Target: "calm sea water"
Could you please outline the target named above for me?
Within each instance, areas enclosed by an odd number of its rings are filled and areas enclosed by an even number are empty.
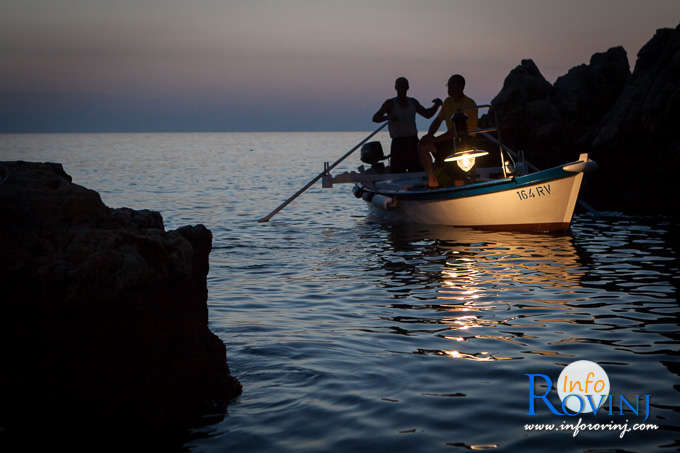
[[[60,161],[76,183],[99,191],[108,206],[155,209],[162,213],[167,228],[203,222],[214,234],[208,280],[211,329],[227,344],[229,365],[244,387],[243,395],[229,405],[227,414],[218,422],[193,430],[184,448],[198,451],[460,451],[468,449],[598,451],[674,451],[680,447],[680,364],[678,288],[680,281],[679,226],[664,218],[634,218],[613,214],[599,217],[576,216],[567,235],[497,233],[442,227],[380,225],[367,218],[367,207],[351,195],[349,184],[329,190],[317,185],[265,225],[256,222],[320,171],[324,160],[333,161],[368,134],[346,133],[0,135],[0,160]],[[597,361],[607,372],[614,395],[652,394],[649,420],[660,429],[631,432],[619,439],[619,431],[582,432],[575,439],[570,432],[526,432],[526,423],[575,423],[578,417],[554,416],[539,401],[536,416],[528,416],[529,373],[543,373],[556,380],[564,365],[579,359]],[[596,421],[636,424],[643,419],[628,410],[621,416],[617,399],[612,417],[602,409]],[[352,169],[360,163],[355,155],[341,168]],[[592,414],[583,421],[594,423]]]

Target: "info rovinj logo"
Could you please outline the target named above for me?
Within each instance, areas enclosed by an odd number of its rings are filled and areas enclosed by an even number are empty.
[[[610,394],[610,384],[609,379],[604,369],[594,362],[586,360],[580,360],[571,363],[562,370],[556,383],[556,388],[561,404],[556,407],[549,401],[548,397],[553,385],[551,378],[544,374],[526,374],[529,379],[529,410],[527,415],[541,415],[537,412],[541,402],[553,414],[573,417],[578,415],[592,413],[593,417],[597,417],[599,409],[604,405],[607,409],[607,416],[630,416],[645,417],[640,421],[645,421],[649,418],[651,394],[617,395]],[[636,423],[629,427],[627,418],[624,424],[615,424],[613,420],[608,423],[588,423],[584,423],[581,416],[576,424],[564,422],[560,425],[546,424],[525,425],[525,431],[573,431],[574,438],[580,431],[593,430],[619,430],[621,439],[628,431],[639,430],[654,430],[659,429],[657,425]],[[539,379],[543,380],[548,389],[543,392],[536,389]],[[618,402],[618,412],[614,409]]]

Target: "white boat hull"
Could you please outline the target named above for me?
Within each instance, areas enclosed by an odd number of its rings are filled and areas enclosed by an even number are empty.
[[[531,231],[564,231],[569,227],[577,200],[586,164],[593,164],[586,155],[581,155],[580,161],[522,177],[504,180],[492,185],[482,184],[459,188],[427,191],[421,191],[417,194],[397,191],[391,192],[379,192],[374,196],[380,201],[369,200],[369,206],[374,213],[388,221],[484,228],[491,229],[507,229]]]
[[[543,231],[555,231],[566,230],[570,224],[584,173],[579,173],[574,176],[526,187],[519,190],[510,190],[448,200],[407,200],[399,201],[396,207],[387,210],[381,209],[369,202],[372,211],[381,216],[387,215],[393,220],[403,219],[410,222],[427,224],[506,229],[510,228]]]

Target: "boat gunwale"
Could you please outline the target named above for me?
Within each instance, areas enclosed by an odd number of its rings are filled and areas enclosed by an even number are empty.
[[[580,160],[521,176],[515,176],[465,185],[442,188],[414,190],[406,191],[382,190],[378,188],[368,187],[360,182],[360,186],[366,191],[403,200],[440,200],[461,198],[511,190],[539,184],[544,182],[576,176],[579,172],[566,172],[563,167],[580,162]]]

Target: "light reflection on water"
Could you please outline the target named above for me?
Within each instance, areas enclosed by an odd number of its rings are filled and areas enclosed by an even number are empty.
[[[443,257],[439,272],[431,275],[432,281],[439,285],[435,292],[437,304],[390,304],[395,309],[408,310],[408,315],[400,314],[390,319],[399,323],[414,325],[441,323],[447,327],[437,333],[440,337],[460,343],[457,349],[432,350],[419,348],[418,353],[443,355],[477,361],[522,359],[520,354],[514,357],[482,350],[469,353],[462,349],[483,339],[485,344],[499,341],[521,346],[528,346],[518,339],[531,339],[521,329],[535,327],[535,324],[527,325],[517,320],[528,315],[516,315],[517,311],[542,310],[570,310],[564,300],[537,299],[525,300],[531,293],[544,288],[563,291],[577,289],[584,274],[579,263],[579,258],[571,236],[536,235],[500,232],[486,232],[469,229],[437,227],[412,227],[394,226],[391,234],[401,236],[393,243],[398,254],[400,243],[421,242],[427,237],[434,239],[428,253]],[[417,267],[402,274],[394,273],[393,277],[408,286],[410,276],[418,273]],[[493,329],[504,329],[505,335],[477,335],[478,328]],[[559,356],[557,351],[530,350],[523,353]],[[394,271],[393,262],[387,259],[387,267]],[[440,315],[433,319],[433,311]],[[550,322],[555,320],[547,319],[542,322]],[[404,333],[410,330],[403,327]]]
[[[677,383],[677,251],[672,244],[675,225],[667,223],[653,231],[639,229],[641,220],[577,218],[570,234],[559,236],[492,232],[438,227],[377,225],[357,219],[351,229],[324,228],[324,239],[344,246],[342,255],[336,248],[304,251],[305,260],[324,264],[312,266],[312,274],[294,272],[283,279],[276,275],[267,275],[268,284],[284,283],[295,296],[288,302],[294,306],[271,304],[276,319],[284,321],[271,332],[287,333],[289,323],[300,322],[306,310],[326,314],[312,320],[297,342],[283,336],[271,341],[268,359],[285,343],[291,346],[286,354],[293,362],[279,362],[282,367],[305,363],[300,373],[313,372],[315,384],[302,391],[296,416],[312,422],[304,413],[312,407],[326,410],[315,414],[331,420],[317,448],[328,450],[341,449],[434,450],[445,446],[464,448],[517,448],[538,451],[568,439],[573,450],[608,447],[617,438],[609,433],[589,433],[573,440],[563,433],[523,433],[522,425],[537,421],[524,415],[527,410],[527,372],[550,374],[555,379],[564,365],[578,359],[596,360],[606,368],[618,394],[652,393],[661,404],[654,404],[655,422],[665,427],[678,426]],[[629,434],[622,444],[629,450],[675,445],[673,431]],[[277,404],[251,412],[246,394],[230,410],[230,418],[264,416]],[[264,442],[255,429],[252,437],[235,438],[232,445],[259,446]],[[281,447],[288,433],[276,431],[274,445]],[[539,422],[556,421],[547,411]],[[295,428],[311,435],[316,428]],[[399,409],[380,407],[388,403],[399,405]],[[228,419],[221,425],[224,430],[232,423]],[[655,244],[655,250],[639,244]]]
[[[188,223],[205,223],[214,234],[209,283],[210,328],[226,342],[230,367],[245,387],[222,421],[194,430],[186,447],[199,451],[299,451],[423,451],[485,449],[543,451],[556,448],[575,451],[609,449],[670,451],[680,447],[678,330],[679,226],[667,219],[576,216],[570,232],[560,236],[481,231],[440,227],[380,225],[367,220],[365,207],[342,185],[330,191],[315,187],[265,225],[254,222],[319,172],[322,160],[332,160],[366,135],[361,133],[275,134],[127,134],[0,137],[0,158],[62,161],[75,182],[100,191],[107,205],[160,210],[169,229]],[[627,434],[622,440],[614,432],[584,433],[574,440],[568,433],[525,433],[523,424],[562,422],[544,410],[540,417],[527,417],[528,373],[545,373],[555,379],[564,365],[578,359],[594,360],[604,367],[616,394],[652,393],[652,422],[661,425],[662,431]]]

